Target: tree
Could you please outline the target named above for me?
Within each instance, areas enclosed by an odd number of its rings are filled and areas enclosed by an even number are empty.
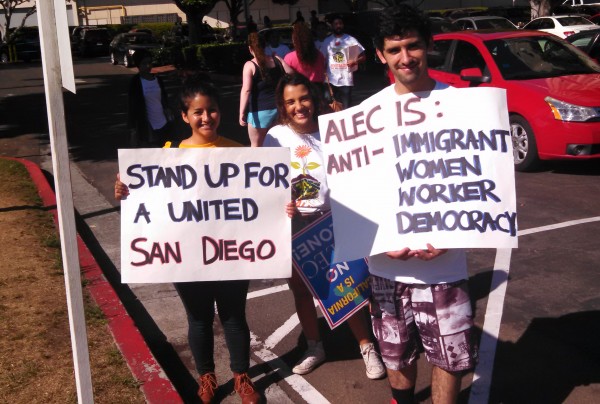
[[[181,11],[185,13],[187,19],[189,30],[189,40],[190,44],[195,44],[199,43],[200,33],[201,32],[200,27],[204,18],[213,8],[219,0],[173,0],[174,2]]]
[[[16,30],[10,31],[11,25],[11,21],[14,13],[17,8],[23,4],[29,2],[29,0],[0,0],[0,6],[2,7],[5,18],[5,22],[3,26],[4,37],[2,39],[3,42],[9,42],[16,31],[17,31],[23,27],[27,18],[36,12],[36,5],[34,2],[33,6],[29,7],[19,26]]]
[[[239,22],[238,18],[244,9],[244,4],[246,0],[222,0],[224,1],[229,12],[229,17],[230,15],[229,21],[237,26],[238,22]],[[247,5],[249,6],[253,4],[256,0],[247,0]]]
[[[533,19],[539,17],[550,15],[551,4],[551,0],[530,0],[531,12],[531,18]]]

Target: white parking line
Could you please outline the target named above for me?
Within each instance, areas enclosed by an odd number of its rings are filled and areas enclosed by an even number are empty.
[[[569,221],[564,222],[551,225],[543,226],[522,231],[518,230],[518,235],[521,236],[532,234],[540,232],[553,230],[572,226],[580,224],[584,224],[593,222],[600,221],[600,216],[596,216],[598,217],[594,217]]]
[[[484,322],[479,351],[479,361],[474,373],[469,400],[469,404],[483,404],[488,402],[491,386],[495,355],[501,322],[512,253],[512,249],[497,249],[494,269]],[[519,231],[518,235],[523,236],[572,226],[600,221],[600,216],[575,220]]]
[[[247,300],[272,294],[284,291],[289,290],[289,288],[287,284],[283,284],[283,285],[276,286],[263,289],[251,292],[247,294]]]
[[[290,385],[308,404],[328,404],[329,402],[323,395],[302,377],[292,373],[286,363],[275,354],[265,347],[265,345],[260,342],[255,334],[251,333],[251,345],[253,353],[269,366],[282,377],[284,381]]]
[[[490,390],[495,354],[501,322],[509,272],[512,249],[497,249],[491,285],[484,322],[479,351],[479,361],[474,373],[469,402],[471,404],[484,404],[488,402]]]

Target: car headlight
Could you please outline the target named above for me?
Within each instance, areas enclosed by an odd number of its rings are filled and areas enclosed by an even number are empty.
[[[600,118],[600,108],[588,107],[580,106],[571,104],[557,100],[551,97],[546,97],[545,100],[550,107],[555,119],[558,120],[573,122],[584,122],[594,118]]]
[[[133,49],[129,49],[128,52],[129,55],[132,56],[133,56],[133,55],[135,52],[135,50]]]

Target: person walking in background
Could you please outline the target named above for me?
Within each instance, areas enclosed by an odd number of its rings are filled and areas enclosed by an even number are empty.
[[[280,78],[284,73],[293,71],[279,56],[266,57],[264,49],[264,41],[257,33],[253,33],[248,36],[249,49],[253,58],[244,64],[243,73],[243,81],[240,95],[239,120],[240,125],[248,127],[249,139],[252,147],[257,147],[261,145],[268,130],[276,122],[277,114],[274,92]]]
[[[246,24],[247,32],[248,34],[253,33],[258,31],[258,27],[256,23],[257,22],[254,22],[252,15],[249,15]]]
[[[293,25],[300,22],[305,22],[305,20],[301,11],[299,9],[296,13],[296,18],[294,22],[291,24]]]
[[[265,55],[270,57],[274,55],[284,58],[290,51],[289,47],[284,44],[280,44],[280,34],[276,29],[272,29],[265,33],[266,46],[264,47],[265,51]]]
[[[412,250],[399,246],[399,250],[373,256],[368,259],[372,285],[371,312],[374,333],[377,338],[383,359],[386,367],[394,404],[414,403],[414,393],[417,375],[417,359],[420,352],[425,351],[427,359],[432,365],[431,398],[434,403],[455,403],[460,390],[462,373],[475,365],[478,356],[475,337],[471,304],[467,284],[468,279],[466,253],[463,249],[440,250],[429,244],[425,250]],[[381,62],[386,64],[394,76],[395,82],[374,96],[393,104],[400,94],[419,98],[418,93],[435,91],[442,92],[449,87],[434,80],[428,74],[427,53],[432,41],[429,19],[415,8],[401,4],[382,11],[378,34],[375,39],[376,52]]]
[[[317,118],[321,110],[322,105],[318,92],[304,75],[296,74],[283,76],[276,91],[277,106],[280,124],[270,129],[264,143],[263,147],[289,147],[292,154],[291,172],[292,200],[286,207],[286,211],[291,218],[293,232],[297,233],[330,210],[329,194],[326,177],[326,162],[323,154]],[[312,295],[294,268],[289,284],[293,294],[297,313],[308,347],[303,356],[293,368],[295,374],[306,374],[311,372],[326,359],[319,332],[317,314]],[[385,369],[372,341],[365,310],[360,310],[347,320],[352,332],[359,343],[361,353],[365,362],[367,378],[376,379],[385,376]]]
[[[263,28],[268,29],[268,28],[272,28],[273,26],[272,22],[269,16],[267,15],[266,14],[263,18]]]
[[[344,23],[340,15],[335,15],[331,21],[333,34],[326,39],[322,47],[323,52],[327,59],[327,72],[329,81],[332,87],[335,99],[342,102],[345,108],[352,106],[352,88],[354,85],[354,71],[358,69],[358,64],[363,63],[366,59],[363,46],[353,37],[344,33]]]
[[[316,35],[316,29],[320,21],[317,15],[317,11],[315,10],[311,10],[310,13],[311,14],[310,21],[310,28],[314,35],[315,33]]]
[[[246,298],[249,285],[249,280],[232,280],[224,281],[184,282],[176,283],[175,287],[180,297],[186,312],[188,321],[188,340],[200,378],[198,395],[202,403],[212,403],[218,385],[215,373],[214,350],[214,334],[213,325],[216,305],[225,336],[225,340],[230,356],[230,368],[233,373],[235,391],[239,394],[243,404],[255,404],[260,402],[261,396],[248,375],[250,348],[250,333],[246,318]],[[181,117],[192,129],[192,135],[178,144],[167,142],[164,147],[194,148],[243,147],[240,144],[218,135],[217,131],[221,118],[218,90],[199,76],[190,76],[184,82],[180,98]],[[129,189],[118,177],[115,186],[115,199],[124,200],[129,194]]]
[[[311,32],[306,23],[299,23],[293,25],[292,38],[294,50],[285,56],[284,60],[292,69],[308,78],[310,82],[314,83],[319,88],[319,92],[323,97],[326,92],[325,82],[325,58],[315,46],[313,40]]]
[[[128,125],[130,133],[129,140],[130,147],[155,147],[163,144],[170,130],[170,122],[172,115],[168,102],[168,97],[162,79],[151,72],[152,66],[152,57],[150,53],[141,50],[134,53],[133,58],[134,64],[138,69],[138,73],[132,77],[129,87],[128,98]]]
[[[328,56],[326,48],[324,46],[326,40],[329,34],[329,29],[327,23],[323,21],[319,21],[316,27],[314,34],[314,39],[315,47],[326,57]]]

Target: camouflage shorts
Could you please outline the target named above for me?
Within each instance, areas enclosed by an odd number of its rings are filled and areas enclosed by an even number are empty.
[[[466,280],[445,284],[431,285],[405,284],[371,275],[372,296],[371,313],[374,334],[378,341],[382,359],[388,369],[398,370],[410,365],[417,359],[420,352],[425,351],[427,359],[431,364],[448,371],[458,371],[473,368],[477,360],[477,351],[473,329],[473,318]]]

